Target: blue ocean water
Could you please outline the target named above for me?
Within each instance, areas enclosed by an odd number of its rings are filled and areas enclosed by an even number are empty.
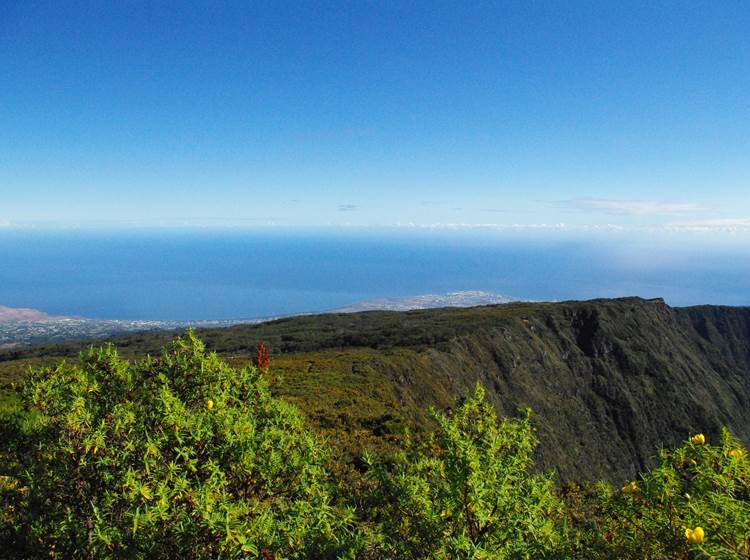
[[[663,297],[672,305],[717,304],[750,305],[750,245],[744,241],[685,234],[661,237],[608,234],[587,235],[477,232],[318,230],[277,231],[155,230],[132,231],[55,230],[8,230],[0,233],[0,305],[36,308],[52,314],[117,319],[198,320],[249,318],[325,310],[369,299],[466,290],[483,290],[532,300],[558,300],[624,296]]]

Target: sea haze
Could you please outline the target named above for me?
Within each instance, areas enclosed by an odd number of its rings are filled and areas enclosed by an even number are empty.
[[[665,298],[671,305],[719,304],[750,305],[750,249],[742,240],[695,233],[643,235],[603,232],[576,234],[564,232],[459,232],[395,230],[308,230],[304,231],[164,230],[115,231],[71,230],[44,231],[23,229],[0,232],[0,305],[39,309],[52,315],[70,315],[106,319],[189,320],[230,320],[329,310],[367,300],[469,290],[481,290],[529,300],[557,300],[634,295]]]

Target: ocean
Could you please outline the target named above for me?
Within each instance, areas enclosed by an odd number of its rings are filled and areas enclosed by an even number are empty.
[[[365,300],[470,290],[481,290],[529,300],[559,300],[625,296],[662,297],[671,305],[721,304],[750,306],[750,244],[744,239],[705,234],[631,234],[606,232],[506,231],[357,230],[337,229],[255,231],[154,229],[132,230],[58,230],[8,229],[0,232],[0,305],[35,308],[51,314],[107,319],[190,320],[219,320],[242,319],[328,310]]]

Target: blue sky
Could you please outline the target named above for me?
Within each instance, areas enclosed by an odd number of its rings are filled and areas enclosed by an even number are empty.
[[[545,226],[750,230],[750,5],[746,2],[223,2],[0,2],[0,226],[47,224],[305,226],[528,227]]]

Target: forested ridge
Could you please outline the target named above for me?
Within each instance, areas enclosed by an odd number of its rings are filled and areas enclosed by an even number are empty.
[[[536,458],[544,468],[553,468],[563,480],[603,479],[618,483],[651,465],[649,461],[660,448],[677,445],[687,434],[699,430],[715,436],[726,425],[746,444],[750,441],[750,309],[712,306],[673,309],[661,300],[623,299],[552,303],[519,303],[474,308],[302,316],[262,324],[196,331],[207,347],[236,367],[251,362],[258,342],[265,342],[274,359],[270,375],[271,390],[301,408],[311,426],[328,437],[351,464],[366,447],[386,445],[407,427],[416,433],[431,426],[427,408],[450,408],[479,382],[487,389],[487,397],[501,416],[513,416],[521,406],[533,409],[541,441]],[[88,343],[13,349],[0,354],[0,374],[7,384],[20,381],[29,365],[53,363],[62,357],[73,361]],[[151,333],[114,339],[115,346],[126,357],[157,355],[175,334]]]

